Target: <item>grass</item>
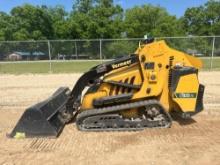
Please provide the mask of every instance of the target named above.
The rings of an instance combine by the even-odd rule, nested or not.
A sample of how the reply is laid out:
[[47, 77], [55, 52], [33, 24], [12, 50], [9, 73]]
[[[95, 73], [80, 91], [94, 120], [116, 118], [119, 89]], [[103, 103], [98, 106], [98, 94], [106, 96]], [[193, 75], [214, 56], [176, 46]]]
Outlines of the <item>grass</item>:
[[[210, 68], [211, 63], [210, 65], [211, 61], [210, 58], [201, 58], [201, 59], [203, 62], [203, 70], [209, 70]], [[213, 61], [212, 66], [213, 70], [220, 70], [220, 58], [214, 58]]]
[[[9, 62], [3, 63], [5, 62], [0, 63], [0, 74], [16, 74], [35, 73], [50, 73], [50, 63], [47, 61], [34, 61], [32, 62]], [[92, 67], [101, 63], [100, 61], [82, 61], [78, 60], [80, 61], [53, 61], [51, 64], [51, 69], [52, 73], [80, 73], [84, 72], [88, 70]], [[203, 62], [203, 70], [209, 70], [210, 66], [210, 58], [201, 58]], [[213, 70], [220, 70], [220, 58], [214, 58], [213, 61]]]
[[[35, 73], [49, 73], [50, 71], [50, 63], [48, 62], [20, 62], [17, 62], [13, 63], [0, 63], [0, 74], [16, 74]], [[52, 62], [51, 65], [51, 69], [52, 73], [79, 73], [84, 72], [88, 70], [92, 67], [101, 63], [98, 61], [68, 61], [66, 62]]]

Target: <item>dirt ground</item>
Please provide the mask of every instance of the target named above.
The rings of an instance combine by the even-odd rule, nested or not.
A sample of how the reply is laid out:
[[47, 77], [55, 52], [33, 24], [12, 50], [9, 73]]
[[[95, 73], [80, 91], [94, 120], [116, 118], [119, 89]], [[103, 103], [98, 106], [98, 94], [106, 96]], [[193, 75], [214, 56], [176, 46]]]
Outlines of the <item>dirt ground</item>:
[[65, 127], [61, 135], [56, 139], [44, 139], [40, 138], [28, 139], [8, 139], [5, 134], [10, 132], [24, 111], [27, 107], [46, 98], [54, 92], [59, 86], [67, 86], [72, 87], [80, 75], [79, 74], [23, 75], [0, 75], [0, 164], [8, 165], [17, 164], [101, 164], [148, 164], [152, 165], [161, 164], [179, 164], [183, 165], [194, 164], [220, 164], [220, 85], [220, 72], [200, 72], [200, 78], [201, 82], [206, 85], [205, 98], [204, 96], [205, 110], [196, 116], [191, 120], [187, 122], [179, 122], [174, 121], [172, 128], [166, 129], [148, 129], [138, 132], [104, 132], [100, 133], [90, 132], [79, 132], [74, 124], [70, 124]]

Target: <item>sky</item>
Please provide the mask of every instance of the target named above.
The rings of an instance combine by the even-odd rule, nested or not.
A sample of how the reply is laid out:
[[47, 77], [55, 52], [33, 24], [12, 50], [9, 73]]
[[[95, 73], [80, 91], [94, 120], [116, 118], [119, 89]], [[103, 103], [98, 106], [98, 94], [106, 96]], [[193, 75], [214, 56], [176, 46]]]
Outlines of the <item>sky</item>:
[[[114, 0], [115, 4], [119, 4], [125, 9], [131, 8], [136, 5], [138, 6], [140, 5], [147, 4], [158, 5], [167, 9], [167, 10], [170, 14], [175, 15], [178, 17], [184, 16], [183, 15], [185, 10], [190, 7], [196, 7], [204, 4], [209, 0]], [[9, 13], [10, 11], [13, 7], [21, 5], [27, 3], [34, 5], [43, 5], [52, 6], [60, 5], [64, 6], [67, 11], [71, 11], [73, 2], [75, 0], [0, 0], [0, 11], [3, 11]]]

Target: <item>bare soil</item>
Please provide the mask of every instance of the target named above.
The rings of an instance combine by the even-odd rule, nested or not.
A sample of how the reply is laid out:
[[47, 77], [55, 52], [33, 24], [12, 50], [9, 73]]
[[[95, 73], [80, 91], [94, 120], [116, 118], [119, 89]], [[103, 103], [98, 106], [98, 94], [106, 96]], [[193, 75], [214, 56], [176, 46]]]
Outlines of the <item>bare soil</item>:
[[206, 86], [204, 101], [205, 105], [205, 110], [196, 116], [192, 120], [184, 121], [174, 121], [172, 127], [168, 129], [148, 129], [138, 132], [79, 132], [74, 124], [70, 124], [65, 127], [61, 135], [56, 139], [45, 139], [41, 138], [27, 139], [10, 139], [6, 137], [6, 133], [10, 133], [18, 120], [26, 108], [31, 105], [43, 100], [53, 93], [59, 86], [67, 86], [72, 87], [80, 75], [78, 74], [53, 74], [49, 75], [45, 74], [11, 75], [0, 75], [0, 164], [8, 165], [15, 164], [107, 164], [149, 164], [153, 165], [158, 164], [179, 164], [183, 165], [194, 164], [220, 164], [220, 77], [220, 72], [200, 72], [200, 81]]

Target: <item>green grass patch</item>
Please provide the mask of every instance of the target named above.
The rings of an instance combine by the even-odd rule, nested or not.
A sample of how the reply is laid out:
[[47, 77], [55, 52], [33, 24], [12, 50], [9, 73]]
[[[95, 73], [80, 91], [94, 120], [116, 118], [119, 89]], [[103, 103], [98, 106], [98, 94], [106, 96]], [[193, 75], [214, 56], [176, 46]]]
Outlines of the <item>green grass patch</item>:
[[[48, 62], [23, 62], [21, 63], [17, 62], [19, 63], [0, 63], [0, 73], [3, 74], [16, 74], [35, 73], [49, 73], [50, 71], [50, 63]], [[51, 65], [51, 69], [52, 73], [79, 73], [84, 72], [88, 70], [92, 67], [101, 63], [98, 61], [68, 61], [66, 62], [52, 62]]]
[[[36, 73], [49, 73], [50, 71], [50, 63], [46, 61], [39, 61], [35, 62], [14, 62], [0, 63], [0, 74], [17, 74]], [[92, 67], [97, 65], [101, 63], [100, 61], [53, 61], [51, 64], [51, 69], [52, 73], [80, 73], [84, 72], [88, 70]], [[200, 58], [203, 62], [203, 70], [209, 70], [210, 68], [210, 58]], [[220, 58], [214, 58], [212, 68], [213, 66], [213, 70], [220, 70]]]
[[[201, 59], [203, 63], [203, 68], [201, 69], [205, 70], [209, 70], [211, 66], [211, 59], [209, 58], [201, 58]], [[212, 65], [212, 69], [215, 70], [220, 70], [220, 58], [213, 58]]]

